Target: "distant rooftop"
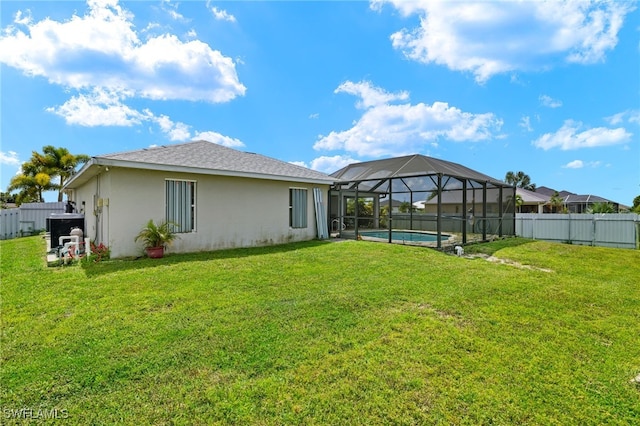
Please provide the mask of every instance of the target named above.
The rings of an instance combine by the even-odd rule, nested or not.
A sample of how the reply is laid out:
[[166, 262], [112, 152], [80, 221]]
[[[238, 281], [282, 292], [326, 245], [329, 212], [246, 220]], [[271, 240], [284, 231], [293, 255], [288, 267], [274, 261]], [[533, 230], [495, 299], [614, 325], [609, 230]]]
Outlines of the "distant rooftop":
[[564, 190], [560, 191], [544, 186], [540, 186], [542, 187], [537, 187], [535, 193], [549, 197], [553, 196], [556, 191], [563, 200], [565, 204], [580, 203], [603, 203], [610, 202], [608, 203], [619, 204], [615, 202], [599, 196], [590, 194], [582, 195], [577, 194]]

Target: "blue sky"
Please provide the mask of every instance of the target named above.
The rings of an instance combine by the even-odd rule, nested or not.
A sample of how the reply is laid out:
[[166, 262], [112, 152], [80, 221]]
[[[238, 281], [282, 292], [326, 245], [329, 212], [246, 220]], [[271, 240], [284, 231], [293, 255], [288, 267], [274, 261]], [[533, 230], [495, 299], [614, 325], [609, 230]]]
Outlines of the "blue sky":
[[481, 2], [397, 1], [304, 2], [298, 1], [235, 2], [90, 0], [86, 1], [1, 1], [0, 6], [1, 136], [0, 158], [2, 191], [30, 155], [45, 145], [64, 146], [74, 153], [97, 155], [202, 139], [245, 151], [255, 152], [330, 173], [352, 162], [418, 153], [462, 164], [501, 180], [508, 171], [525, 171], [536, 185], [600, 196], [629, 206], [640, 191], [640, 13], [637, 2], [485, 1]]

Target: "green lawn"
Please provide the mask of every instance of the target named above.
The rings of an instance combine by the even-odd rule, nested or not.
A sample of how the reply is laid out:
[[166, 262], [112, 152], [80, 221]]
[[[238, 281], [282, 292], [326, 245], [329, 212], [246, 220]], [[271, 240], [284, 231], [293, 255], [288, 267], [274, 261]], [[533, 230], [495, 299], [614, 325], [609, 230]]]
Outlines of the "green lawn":
[[0, 395], [1, 422], [14, 423], [17, 409], [33, 417], [56, 413], [68, 424], [392, 424], [493, 424], [588, 425], [640, 423], [640, 385], [631, 381], [640, 373], [640, 251], [597, 248], [517, 240], [467, 247], [467, 252], [478, 251], [511, 261], [511, 265], [452, 256], [429, 249], [358, 241], [301, 243], [276, 247], [169, 256], [160, 260], [112, 261], [60, 268], [45, 267], [44, 242], [39, 236], [1, 242], [2, 320]]

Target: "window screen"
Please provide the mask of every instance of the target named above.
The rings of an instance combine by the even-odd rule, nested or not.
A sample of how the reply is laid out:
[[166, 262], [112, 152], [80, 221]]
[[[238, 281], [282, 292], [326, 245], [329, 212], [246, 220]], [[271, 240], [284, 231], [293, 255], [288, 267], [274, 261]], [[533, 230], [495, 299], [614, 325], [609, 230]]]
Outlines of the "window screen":
[[290, 188], [289, 193], [289, 225], [293, 228], [307, 228], [307, 189]]
[[166, 180], [166, 220], [177, 224], [177, 232], [183, 233], [195, 231], [195, 205], [196, 181], [170, 180]]

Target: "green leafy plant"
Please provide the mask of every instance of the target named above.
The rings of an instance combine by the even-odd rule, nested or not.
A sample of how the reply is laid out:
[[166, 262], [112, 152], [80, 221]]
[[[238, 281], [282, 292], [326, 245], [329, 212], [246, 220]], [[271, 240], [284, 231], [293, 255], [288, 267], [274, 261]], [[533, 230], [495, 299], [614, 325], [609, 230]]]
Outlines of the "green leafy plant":
[[593, 214], [596, 213], [615, 213], [616, 211], [615, 207], [612, 203], [606, 202], [596, 202], [591, 206], [587, 209], [587, 213]]
[[177, 237], [175, 230], [177, 224], [167, 221], [162, 221], [157, 223], [150, 219], [147, 223], [145, 227], [141, 229], [141, 230], [135, 238], [135, 241], [142, 241], [145, 248], [152, 248], [163, 247], [165, 248], [171, 244]]

